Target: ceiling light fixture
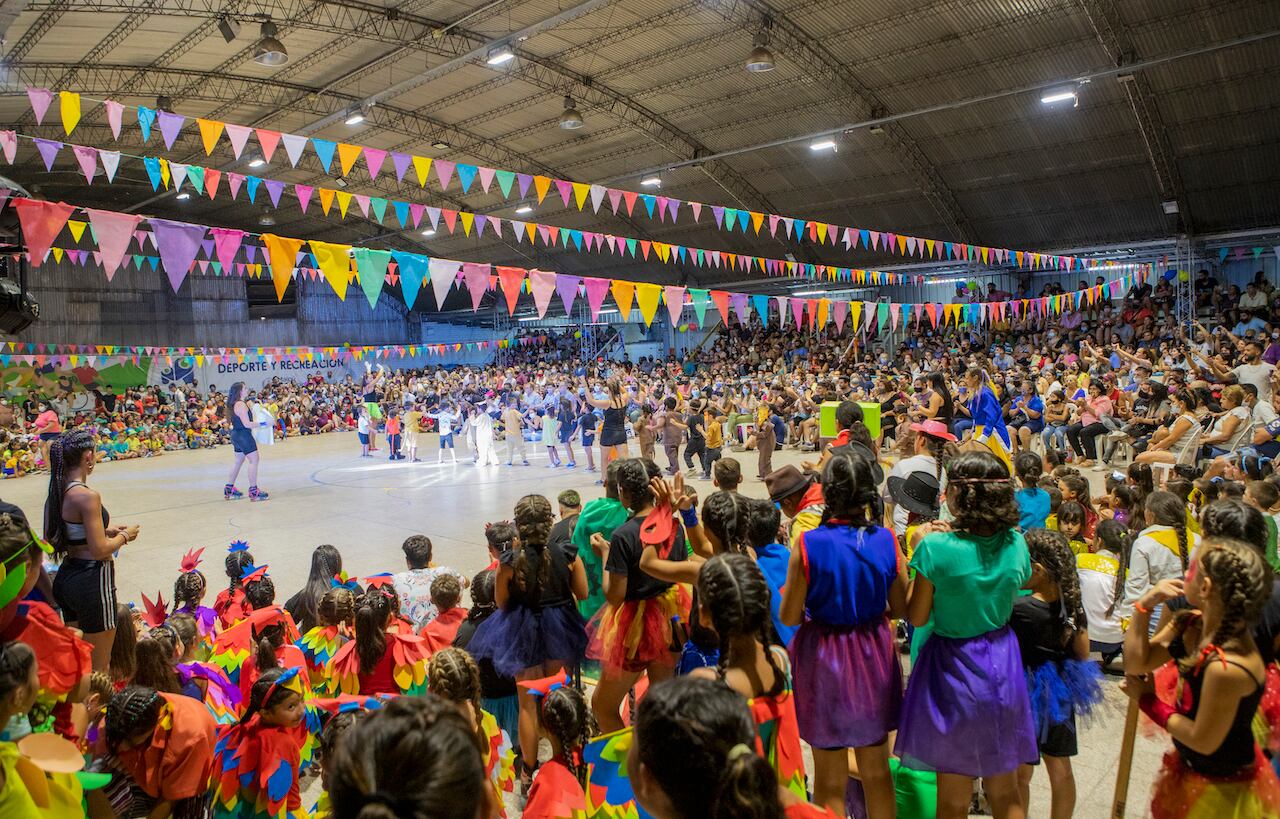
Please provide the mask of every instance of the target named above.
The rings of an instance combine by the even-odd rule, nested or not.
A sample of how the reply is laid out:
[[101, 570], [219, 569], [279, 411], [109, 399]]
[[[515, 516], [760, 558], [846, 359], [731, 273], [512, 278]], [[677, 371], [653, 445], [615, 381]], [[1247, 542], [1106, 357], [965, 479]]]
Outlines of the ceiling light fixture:
[[1170, 215], [1178, 214], [1180, 209], [1177, 200], [1167, 200], [1162, 202], [1162, 208], [1165, 214]]
[[264, 207], [264, 211], [260, 216], [257, 223], [261, 226], [272, 226], [276, 224], [276, 221], [273, 214]]
[[770, 40], [768, 29], [766, 27], [756, 34], [754, 40], [754, 47], [747, 59], [745, 65], [746, 70], [751, 73], [763, 73], [772, 71], [776, 68], [773, 54], [768, 48]]
[[836, 141], [830, 139], [821, 139], [810, 144], [810, 150], [815, 152], [819, 151], [830, 150], [834, 152], [838, 150]]
[[534, 210], [530, 205], [522, 205], [515, 210], [516, 215], [522, 215], [530, 213]]
[[1062, 105], [1066, 103], [1070, 103], [1070, 107], [1078, 107], [1078, 94], [1075, 87], [1059, 87], [1051, 89], [1045, 91], [1041, 97], [1041, 103], [1045, 105], [1054, 106]]
[[261, 157], [256, 156], [249, 160], [248, 165], [251, 168], [258, 168], [266, 165], [266, 161]]
[[178, 193], [175, 198], [179, 201], [185, 201], [190, 199], [190, 193], [186, 191], [181, 191], [183, 192]]
[[657, 175], [652, 175], [641, 179], [640, 185], [645, 187], [661, 187], [662, 183], [661, 177]]
[[275, 24], [268, 18], [262, 22], [260, 30], [260, 37], [254, 47], [254, 61], [261, 65], [274, 68], [285, 65], [290, 59], [285, 45], [277, 38], [278, 30]]
[[583, 116], [580, 111], [576, 109], [573, 98], [567, 94], [564, 98], [564, 108], [559, 120], [559, 127], [566, 130], [573, 130], [580, 129], [584, 123]]
[[219, 16], [218, 27], [219, 31], [227, 43], [231, 43], [238, 36], [241, 26], [238, 20], [227, 15]]
[[157, 111], [162, 111], [173, 114], [173, 106], [171, 98], [167, 95], [162, 94], [157, 97], [155, 106]]
[[436, 230], [432, 228], [428, 228], [421, 231], [421, 236], [432, 236], [436, 234]]
[[348, 187], [348, 183], [345, 177], [338, 177], [335, 182], [338, 187], [344, 189]]
[[353, 126], [361, 124], [365, 121], [365, 110], [363, 106], [349, 108], [344, 124], [348, 126]]
[[439, 150], [447, 150], [451, 147], [448, 142], [441, 141], [437, 141], [432, 143], [432, 148]]
[[491, 66], [501, 65], [515, 58], [515, 53], [508, 44], [503, 44], [490, 49], [487, 54], [486, 63]]

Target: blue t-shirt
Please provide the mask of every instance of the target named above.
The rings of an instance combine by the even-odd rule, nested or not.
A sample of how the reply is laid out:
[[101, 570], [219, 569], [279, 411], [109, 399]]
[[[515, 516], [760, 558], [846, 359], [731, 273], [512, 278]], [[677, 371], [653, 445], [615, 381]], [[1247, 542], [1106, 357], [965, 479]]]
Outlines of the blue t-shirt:
[[1049, 494], [1044, 490], [1037, 487], [1017, 490], [1015, 496], [1020, 512], [1019, 526], [1024, 531], [1039, 528], [1045, 528], [1047, 518], [1051, 509], [1051, 500]]
[[1031, 411], [1038, 413], [1040, 417], [1034, 418], [1023, 416], [1027, 422], [1027, 428], [1033, 433], [1038, 433], [1042, 431], [1045, 425], [1044, 416], [1044, 402], [1038, 395], [1034, 395], [1028, 400], [1022, 395], [1017, 395], [1013, 400], [1011, 405], [1015, 410], [1014, 418], [1020, 417], [1021, 413], [1016, 413], [1017, 407], [1024, 405]]
[[902, 556], [892, 531], [884, 527], [855, 527], [829, 522], [802, 534], [799, 542], [807, 579], [806, 614], [809, 619], [834, 627], [849, 627], [869, 624], [886, 617], [888, 591], [901, 570]]
[[789, 645], [798, 627], [784, 625], [780, 619], [780, 607], [783, 588], [786, 582], [791, 552], [783, 543], [772, 543], [756, 549], [757, 562], [769, 588], [771, 596], [770, 609], [772, 620], [780, 641], [785, 646]]

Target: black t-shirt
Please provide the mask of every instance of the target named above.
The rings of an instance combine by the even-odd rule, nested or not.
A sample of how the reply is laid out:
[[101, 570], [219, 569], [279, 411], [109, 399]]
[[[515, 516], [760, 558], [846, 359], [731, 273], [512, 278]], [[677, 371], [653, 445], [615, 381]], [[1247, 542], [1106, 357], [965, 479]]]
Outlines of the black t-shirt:
[[1273, 580], [1270, 596], [1261, 613], [1258, 623], [1254, 626], [1253, 633], [1254, 638], [1264, 662], [1271, 663], [1276, 657], [1276, 641], [1280, 639], [1280, 578]]
[[[573, 604], [571, 588], [571, 568], [573, 559], [567, 555], [563, 544], [549, 542], [543, 550], [517, 548], [503, 553], [499, 559], [500, 564], [510, 566], [515, 571], [521, 553], [526, 552], [527, 573], [515, 572], [509, 587], [508, 607], [524, 606], [536, 610]], [[532, 588], [540, 574], [543, 559], [550, 559], [550, 566], [545, 580], [539, 588]]]
[[1008, 624], [1018, 639], [1023, 665], [1027, 667], [1037, 667], [1047, 662], [1065, 659], [1066, 653], [1064, 641], [1065, 629], [1060, 602], [1049, 603], [1029, 595], [1016, 598]]
[[[640, 535], [643, 519], [633, 516], [615, 530], [610, 541], [608, 559], [604, 568], [611, 574], [621, 574], [627, 577], [626, 600], [641, 600], [655, 597], [665, 592], [672, 584], [654, 578], [640, 569], [639, 561], [643, 551]], [[681, 562], [686, 559], [684, 527], [676, 520], [676, 545], [668, 559]]]
[[701, 442], [704, 438], [704, 433], [703, 428], [704, 420], [701, 412], [687, 414], [686, 420], [690, 443]]
[[572, 542], [572, 537], [579, 515], [575, 513], [564, 517], [553, 525], [548, 538], [548, 545], [557, 547], [561, 549], [566, 558], [567, 562], [570, 566], [577, 557], [578, 551], [577, 546]]

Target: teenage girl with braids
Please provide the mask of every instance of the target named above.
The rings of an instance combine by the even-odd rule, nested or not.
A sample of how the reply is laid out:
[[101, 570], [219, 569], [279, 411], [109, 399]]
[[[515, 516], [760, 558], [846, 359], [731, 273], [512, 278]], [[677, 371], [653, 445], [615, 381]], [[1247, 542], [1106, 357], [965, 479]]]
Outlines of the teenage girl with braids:
[[389, 595], [378, 587], [372, 587], [356, 599], [354, 617], [354, 638], [336, 650], [327, 672], [342, 693], [366, 695], [385, 694], [420, 694], [425, 688], [427, 650], [422, 638], [410, 632], [404, 632], [392, 627], [396, 613], [394, 589]]
[[117, 775], [103, 793], [120, 816], [169, 816], [194, 819], [207, 815], [209, 777], [214, 765], [213, 743], [217, 732], [214, 718], [200, 702], [180, 694], [160, 692], [142, 686], [128, 686], [115, 694], [107, 705], [97, 753], [101, 768]]
[[1190, 555], [1199, 543], [1199, 536], [1189, 531], [1186, 524], [1186, 504], [1170, 491], [1158, 490], [1146, 497], [1144, 513], [1146, 526], [1135, 538], [1130, 557], [1122, 602], [1117, 610], [1122, 618], [1132, 618], [1133, 608], [1138, 599], [1162, 580], [1183, 578], [1188, 568]]
[[244, 541], [238, 540], [231, 543], [224, 564], [224, 569], [229, 581], [228, 587], [220, 591], [215, 599], [214, 609], [218, 616], [221, 628], [226, 629], [241, 619], [247, 612], [245, 608], [242, 581], [247, 569], [254, 565], [254, 558], [248, 550], [248, 544]]
[[447, 701], [435, 696], [393, 699], [357, 722], [337, 743], [331, 761], [325, 759], [332, 819], [401, 819], [405, 817], [431, 817], [435, 819], [475, 819], [494, 815], [499, 808], [490, 789], [483, 787], [485, 773], [469, 722]]
[[427, 672], [427, 683], [430, 693], [443, 698], [454, 705], [472, 727], [475, 739], [481, 750], [484, 773], [495, 804], [503, 805], [503, 793], [514, 791], [514, 754], [509, 736], [499, 727], [495, 718], [481, 707], [482, 690], [478, 666], [469, 653], [456, 647], [448, 647], [430, 656]]
[[79, 739], [72, 721], [72, 703], [82, 701], [88, 693], [88, 679], [92, 671], [91, 658], [92, 646], [63, 624], [61, 617], [46, 603], [24, 599], [36, 585], [48, 545], [36, 537], [24, 513], [16, 506], [0, 501], [0, 562], [5, 576], [0, 581], [0, 644], [19, 641], [26, 644], [36, 653], [40, 686], [38, 699], [43, 707], [51, 709], [55, 732], [70, 739]]
[[[587, 630], [591, 640], [587, 656], [600, 661], [602, 674], [593, 696], [593, 710], [603, 733], [621, 730], [620, 707], [628, 692], [643, 673], [651, 683], [673, 676], [677, 657], [672, 651], [672, 618], [688, 613], [688, 593], [679, 585], [659, 580], [643, 571], [639, 565], [644, 549], [641, 530], [655, 506], [651, 481], [662, 473], [654, 462], [643, 459], [626, 459], [618, 468], [619, 498], [633, 516], [615, 530], [609, 542], [593, 533], [592, 544], [603, 557], [606, 604], [593, 618]], [[670, 519], [657, 522], [670, 531], [658, 556], [675, 561], [685, 560], [685, 527], [678, 521]]]
[[115, 553], [138, 537], [139, 526], [113, 526], [99, 494], [86, 484], [95, 466], [95, 443], [92, 435], [83, 429], [62, 434], [50, 447], [50, 472], [49, 493], [46, 501], [44, 533], [61, 564], [53, 583], [54, 597], [68, 626], [79, 629], [93, 648], [93, 666], [95, 670], [107, 670], [116, 624]]
[[820, 526], [802, 534], [791, 558], [780, 614], [784, 623], [801, 626], [790, 646], [800, 736], [812, 746], [814, 758], [814, 802], [837, 812], [844, 811], [849, 747], [855, 750], [870, 815], [891, 817], [895, 809], [894, 787], [889, 768], [888, 734], [898, 728], [903, 688], [900, 660], [886, 611], [900, 617], [906, 608], [906, 581], [901, 552], [892, 531], [877, 524], [884, 515], [869, 461], [857, 454], [836, 454], [827, 462], [822, 483], [826, 506]]
[[938, 816], [944, 819], [967, 816], [974, 779], [981, 776], [997, 819], [1022, 819], [1025, 815], [1018, 792], [1017, 771], [1020, 765], [1034, 763], [1039, 756], [1018, 643], [1008, 625], [1015, 596], [1032, 575], [1024, 537], [1016, 531], [1019, 519], [1012, 477], [1005, 464], [989, 453], [974, 451], [961, 454], [947, 465], [946, 505], [954, 517], [950, 524], [933, 523], [915, 550], [909, 566], [916, 571], [908, 597], [907, 617], [918, 629], [932, 620], [933, 630], [921, 648], [904, 696], [895, 750], [907, 768], [937, 771]]
[[[1039, 749], [1051, 786], [1051, 819], [1069, 819], [1075, 810], [1076, 790], [1070, 758], [1078, 753], [1076, 712], [1087, 714], [1102, 698], [1099, 666], [1089, 661], [1089, 638], [1076, 569], [1076, 558], [1062, 533], [1037, 528], [1024, 534], [1033, 568], [1027, 587], [1032, 593], [1015, 599], [1010, 625], [1018, 639], [1029, 692]], [[1018, 770], [1022, 806], [1030, 810], [1030, 784], [1035, 767], [1026, 763]]]
[[803, 799], [807, 796], [805, 777], [791, 676], [791, 664], [785, 649], [773, 644], [770, 628], [769, 588], [757, 564], [747, 554], [731, 553], [715, 556], [702, 565], [696, 586], [702, 603], [699, 614], [702, 625], [717, 636], [719, 643], [718, 666], [698, 669], [690, 675], [721, 680], [747, 699], [758, 733], [757, 749], [774, 768], [779, 783]]
[[721, 682], [684, 676], [652, 686], [637, 706], [633, 741], [625, 763], [639, 806], [658, 819], [804, 819], [811, 817], [835, 817], [829, 810], [802, 802], [780, 786], [770, 765], [754, 751], [756, 728], [743, 698]]
[[356, 604], [356, 596], [350, 588], [342, 585], [335, 585], [321, 597], [317, 609], [318, 623], [303, 634], [296, 645], [305, 658], [307, 670], [315, 692], [319, 696], [335, 696], [338, 691], [337, 679], [330, 674], [332, 659], [349, 640], [354, 627]]
[[238, 723], [219, 729], [215, 749], [216, 762], [209, 785], [213, 796], [213, 816], [217, 819], [251, 819], [291, 815], [301, 807], [298, 779], [301, 762], [301, 749], [306, 736], [304, 721], [305, 684], [298, 669], [272, 669], [262, 674], [253, 685], [245, 712]]
[[[1125, 639], [1126, 690], [1156, 724], [1168, 731], [1174, 742], [1153, 789], [1151, 815], [1156, 819], [1191, 817], [1280, 817], [1280, 783], [1253, 739], [1251, 724], [1264, 692], [1265, 665], [1251, 632], [1268, 598], [1272, 582], [1271, 571], [1256, 548], [1235, 540], [1213, 538], [1197, 552], [1184, 581], [1166, 578], [1144, 593], [1134, 606], [1134, 617]], [[1172, 658], [1179, 668], [1179, 689], [1172, 705], [1158, 699], [1149, 673]], [[1180, 612], [1153, 637], [1147, 636], [1152, 610], [1184, 593], [1193, 610]]]
[[[517, 531], [516, 548], [503, 554], [496, 578], [495, 597], [499, 610], [478, 628], [467, 649], [477, 659], [491, 658], [497, 673], [520, 680], [537, 680], [580, 663], [587, 644], [585, 624], [574, 602], [587, 596], [587, 579], [581, 560], [562, 542], [547, 543], [554, 520], [551, 503], [542, 495], [526, 495], [516, 503], [513, 516]], [[519, 692], [519, 738], [522, 765], [521, 780], [527, 786], [537, 765], [538, 725], [536, 700], [526, 690]]]
[[1090, 651], [1100, 653], [1104, 672], [1120, 653], [1123, 642], [1124, 628], [1116, 611], [1122, 599], [1132, 544], [1132, 536], [1128, 527], [1114, 520], [1101, 520], [1098, 525], [1089, 551], [1076, 556], [1076, 569], [1090, 640]]
[[581, 690], [570, 684], [562, 670], [558, 675], [544, 679], [522, 682], [520, 686], [531, 693], [538, 702], [538, 721], [541, 734], [547, 738], [552, 750], [552, 758], [540, 765], [522, 812], [523, 819], [561, 819], [565, 817], [585, 815], [587, 811], [585, 792], [587, 767], [582, 758], [583, 747], [595, 736], [597, 728], [586, 699]]

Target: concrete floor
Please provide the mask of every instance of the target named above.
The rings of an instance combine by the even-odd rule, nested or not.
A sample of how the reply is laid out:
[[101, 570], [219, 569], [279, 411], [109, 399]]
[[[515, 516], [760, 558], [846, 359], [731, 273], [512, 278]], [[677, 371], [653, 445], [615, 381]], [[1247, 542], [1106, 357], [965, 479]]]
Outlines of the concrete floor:
[[[260, 484], [272, 494], [268, 503], [225, 502], [220, 494], [232, 456], [229, 448], [168, 453], [160, 458], [101, 464], [90, 479], [112, 514], [113, 522], [139, 523], [141, 536], [121, 553], [116, 565], [120, 599], [137, 600], [160, 589], [169, 600], [181, 557], [188, 548], [206, 547], [203, 569], [215, 590], [222, 580], [222, 559], [230, 540], [245, 539], [258, 562], [268, 564], [281, 602], [302, 586], [307, 574], [314, 545], [334, 543], [343, 554], [346, 571], [355, 577], [404, 568], [400, 543], [411, 534], [426, 534], [434, 541], [436, 562], [471, 576], [489, 563], [483, 535], [484, 522], [509, 518], [516, 499], [527, 493], [542, 493], [553, 499], [564, 488], [578, 489], [586, 501], [601, 494], [579, 453], [578, 469], [549, 469], [544, 449], [530, 444], [531, 467], [475, 467], [463, 452], [458, 465], [436, 463], [435, 436], [423, 436], [425, 463], [387, 462], [385, 447], [379, 457], [362, 459], [353, 432], [279, 442], [263, 451]], [[1073, 760], [1078, 792], [1077, 817], [1109, 816], [1126, 702], [1115, 678], [1107, 678], [1107, 701], [1099, 714], [1080, 729], [1080, 755]], [[1146, 816], [1151, 784], [1169, 739], [1161, 731], [1148, 738], [1140, 728], [1130, 788], [1128, 816]], [[39, 521], [48, 485], [43, 475], [5, 481], [0, 487], [4, 499], [21, 507]], [[1047, 816], [1049, 789], [1044, 773], [1038, 772], [1032, 784], [1032, 816]], [[812, 457], [789, 449], [774, 456], [775, 467]], [[765, 496], [762, 482], [748, 479], [742, 489], [748, 495]], [[740, 453], [746, 475], [755, 475], [755, 453]], [[703, 495], [711, 491], [710, 483], [693, 481]]]

